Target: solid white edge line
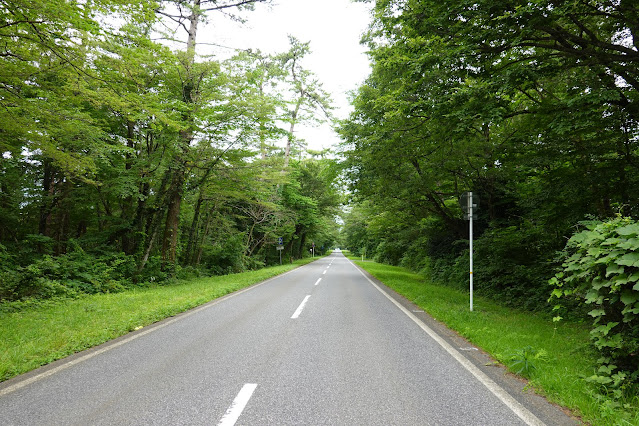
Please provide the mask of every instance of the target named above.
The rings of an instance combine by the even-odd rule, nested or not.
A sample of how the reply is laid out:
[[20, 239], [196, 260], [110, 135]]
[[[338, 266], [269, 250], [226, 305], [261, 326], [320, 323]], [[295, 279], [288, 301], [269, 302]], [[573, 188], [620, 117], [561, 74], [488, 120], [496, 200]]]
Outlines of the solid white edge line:
[[[231, 298], [254, 289], [271, 281], [299, 270], [308, 265], [303, 265], [294, 269], [267, 279], [261, 282], [213, 300], [191, 310], [179, 314], [175, 317], [160, 324], [156, 323], [148, 325], [143, 330], [112, 344], [105, 342], [101, 344], [106, 346], [64, 363], [56, 367], [20, 381], [3, 389], [0, 389], [0, 397], [6, 395], [38, 381], [53, 375], [68, 368], [81, 363], [101, 354], [130, 342], [138, 338], [167, 326], [171, 324]], [[93, 349], [86, 349], [90, 351]]]
[[257, 384], [246, 383], [242, 388], [218, 424], [218, 426], [234, 426], [239, 418], [251, 397], [257, 386]]
[[322, 279], [323, 278], [319, 278], [315, 283], [314, 285], [317, 286], [320, 282]]
[[310, 295], [307, 295], [303, 300], [295, 312], [291, 317], [291, 319], [297, 319], [300, 315], [305, 305], [310, 297]]
[[421, 321], [407, 309], [385, 292], [375, 283], [358, 267], [353, 262], [348, 259], [351, 264], [360, 272], [365, 279], [394, 304], [434, 340], [444, 349], [468, 371], [474, 376], [513, 412], [527, 424], [533, 426], [546, 426], [543, 422], [531, 412], [522, 405], [507, 392], [467, 359], [462, 354], [449, 344], [429, 327]]

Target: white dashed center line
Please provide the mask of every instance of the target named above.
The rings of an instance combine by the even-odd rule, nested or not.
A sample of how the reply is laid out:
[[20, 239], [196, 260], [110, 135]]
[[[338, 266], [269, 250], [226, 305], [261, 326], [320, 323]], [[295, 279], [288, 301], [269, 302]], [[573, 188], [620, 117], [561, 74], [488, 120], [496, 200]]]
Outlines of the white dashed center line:
[[319, 278], [315, 283], [314, 285], [317, 286], [320, 282], [322, 279], [323, 278]]
[[234, 426], [246, 406], [257, 386], [257, 384], [246, 383], [242, 388], [218, 424], [218, 426]]
[[297, 319], [300, 315], [305, 305], [310, 297], [310, 295], [307, 295], [301, 303], [295, 312], [291, 317], [291, 319]]

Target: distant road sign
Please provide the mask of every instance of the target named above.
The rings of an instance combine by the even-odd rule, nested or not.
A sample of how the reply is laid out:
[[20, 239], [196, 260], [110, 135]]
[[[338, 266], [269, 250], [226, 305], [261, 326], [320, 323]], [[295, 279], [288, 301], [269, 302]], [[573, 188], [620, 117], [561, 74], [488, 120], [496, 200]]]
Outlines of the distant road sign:
[[279, 237], [278, 239], [278, 243], [279, 245], [283, 245], [283, 237]]
[[278, 245], [277, 248], [277, 250], [283, 250], [284, 248], [284, 246], [282, 245]]

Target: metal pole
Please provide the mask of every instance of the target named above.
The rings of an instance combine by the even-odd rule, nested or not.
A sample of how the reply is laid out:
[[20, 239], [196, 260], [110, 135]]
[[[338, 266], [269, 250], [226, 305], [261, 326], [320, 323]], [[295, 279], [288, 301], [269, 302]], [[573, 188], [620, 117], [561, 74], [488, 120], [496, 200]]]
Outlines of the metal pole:
[[470, 311], [473, 312], [473, 207], [472, 192], [469, 192], [468, 202], [469, 204], [468, 215], [469, 213], [469, 228], [470, 250], [470, 275], [469, 273], [470, 279]]

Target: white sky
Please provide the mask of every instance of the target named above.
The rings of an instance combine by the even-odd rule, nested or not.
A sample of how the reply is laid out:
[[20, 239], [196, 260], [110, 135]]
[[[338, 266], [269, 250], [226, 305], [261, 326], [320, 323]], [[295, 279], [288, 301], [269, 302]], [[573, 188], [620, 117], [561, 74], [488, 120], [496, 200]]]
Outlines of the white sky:
[[[360, 45], [361, 36], [366, 30], [370, 21], [370, 5], [362, 3], [354, 3], [349, 0], [275, 0], [271, 6], [257, 4], [255, 10], [244, 15], [248, 21], [243, 25], [218, 16], [211, 16], [198, 37], [199, 41], [217, 44], [240, 49], [259, 49], [264, 53], [278, 53], [287, 51], [289, 47], [288, 38], [289, 34], [304, 42], [310, 41], [311, 53], [304, 62], [304, 66], [313, 72], [323, 84], [326, 91], [330, 93], [336, 108], [334, 113], [337, 118], [346, 118], [351, 110], [347, 93], [356, 89], [370, 73], [369, 62], [365, 52], [366, 48]], [[338, 144], [339, 139], [328, 123], [317, 127], [296, 127], [296, 136], [306, 140], [309, 148], [317, 150]], [[210, 51], [211, 47], [202, 44], [198, 49], [201, 54]], [[216, 49], [219, 55], [230, 54], [222, 50]]]

